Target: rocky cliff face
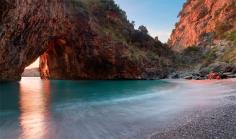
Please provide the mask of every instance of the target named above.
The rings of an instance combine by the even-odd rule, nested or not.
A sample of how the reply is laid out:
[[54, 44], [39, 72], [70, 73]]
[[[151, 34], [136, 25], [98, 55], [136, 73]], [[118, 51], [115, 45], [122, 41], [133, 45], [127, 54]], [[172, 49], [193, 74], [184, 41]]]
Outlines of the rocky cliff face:
[[176, 58], [174, 60], [176, 64], [175, 69], [183, 75], [189, 77], [196, 79], [205, 79], [209, 73], [213, 72], [217, 72], [218, 75], [222, 75], [223, 78], [225, 74], [226, 75], [235, 76], [236, 72], [236, 17], [236, 0], [188, 0], [184, 5], [182, 10], [179, 15], [180, 19], [172, 33], [169, 43], [172, 48], [178, 51]]
[[162, 46], [160, 42], [155, 40], [145, 33], [134, 29], [133, 25], [127, 20], [124, 12], [115, 4], [113, 0], [10, 0], [2, 0], [1, 3], [0, 42], [0, 80], [19, 80], [25, 67], [32, 63], [36, 58], [40, 56], [40, 70], [42, 78], [55, 79], [137, 79], [160, 78], [165, 77], [167, 71], [167, 67], [170, 62], [167, 57], [168, 49]]
[[135, 30], [132, 24], [128, 21], [124, 12], [111, 0], [101, 1], [102, 0], [85, 1], [79, 0], [81, 1], [74, 1], [71, 6], [67, 7], [66, 11], [70, 10], [66, 14], [68, 17], [72, 28], [71, 32], [64, 34], [63, 36], [57, 37], [50, 41], [48, 45], [48, 49], [41, 57], [41, 69], [42, 77], [53, 79], [129, 79], [138, 79], [161, 78], [165, 77], [167, 70], [166, 68], [168, 61], [164, 53], [165, 49], [159, 41], [156, 41], [148, 35], [140, 31]]
[[3, 3], [1, 10], [4, 10], [1, 12], [0, 33], [0, 71], [0, 80], [19, 80], [24, 69], [24, 68], [30, 64], [46, 51], [48, 46], [48, 42], [54, 37], [62, 34], [66, 32], [67, 28], [63, 27], [67, 22], [64, 12], [64, 4], [55, 0], [47, 1], [49, 0], [1, 0], [1, 3]]
[[188, 0], [184, 5], [182, 10], [179, 15], [180, 19], [172, 33], [169, 44], [173, 46], [174, 49], [180, 50], [186, 48], [190, 46], [208, 44], [218, 39], [222, 39], [222, 35], [226, 32], [235, 32], [236, 28], [236, 0]]

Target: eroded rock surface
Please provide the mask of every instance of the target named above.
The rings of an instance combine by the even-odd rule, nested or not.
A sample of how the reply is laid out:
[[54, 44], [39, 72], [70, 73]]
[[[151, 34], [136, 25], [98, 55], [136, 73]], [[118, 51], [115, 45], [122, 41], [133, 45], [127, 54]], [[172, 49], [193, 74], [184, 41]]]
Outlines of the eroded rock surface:
[[[234, 70], [236, 67], [236, 0], [188, 0], [184, 5], [182, 10], [179, 15], [180, 19], [172, 33], [169, 43], [172, 49], [176, 51], [176, 55], [174, 59], [175, 66], [175, 70], [171, 76], [176, 77], [184, 77], [194, 79], [207, 79], [207, 75], [211, 73], [211, 72], [215, 72], [221, 76], [221, 78], [232, 77], [234, 77]], [[231, 70], [224, 70], [228, 68], [229, 66]]]
[[179, 15], [180, 19], [172, 33], [169, 44], [173, 46], [174, 49], [179, 50], [192, 46], [208, 44], [212, 42], [217, 39], [221, 39], [225, 32], [234, 31], [236, 30], [236, 0], [188, 0], [184, 5], [182, 10]]
[[64, 25], [67, 21], [64, 12], [64, 2], [57, 0], [13, 0], [9, 1], [5, 0], [0, 0], [8, 6], [4, 6], [3, 11], [1, 16], [0, 29], [0, 68], [0, 80], [19, 80], [23, 71], [25, 67], [32, 63], [36, 59], [47, 50], [49, 40], [56, 36], [64, 34], [67, 31]]
[[113, 0], [23, 0], [1, 0], [1, 4], [2, 8], [0, 24], [0, 80], [19, 80], [24, 69], [27, 66], [40, 56], [40, 70], [42, 78], [53, 79], [138, 79], [161, 78], [165, 77], [167, 73], [167, 67], [171, 63], [168, 57], [167, 57], [169, 50], [163, 46], [159, 41], [152, 38], [147, 34], [141, 31], [135, 30], [132, 24], [128, 21], [124, 12], [115, 4]]

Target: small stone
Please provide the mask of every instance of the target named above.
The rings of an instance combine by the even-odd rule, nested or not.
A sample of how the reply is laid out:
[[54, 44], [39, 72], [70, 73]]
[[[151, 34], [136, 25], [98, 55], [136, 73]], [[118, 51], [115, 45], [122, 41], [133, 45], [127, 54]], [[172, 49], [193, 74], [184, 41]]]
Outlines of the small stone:
[[187, 76], [183, 78], [187, 80], [192, 80], [194, 78], [191, 76]]

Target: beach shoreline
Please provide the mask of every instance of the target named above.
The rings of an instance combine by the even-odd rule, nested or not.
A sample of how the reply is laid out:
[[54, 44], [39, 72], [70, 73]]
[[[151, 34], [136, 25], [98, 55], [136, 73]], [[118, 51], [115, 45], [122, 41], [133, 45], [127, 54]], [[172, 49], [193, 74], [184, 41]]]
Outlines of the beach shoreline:
[[165, 128], [161, 131], [156, 132], [158, 133], [154, 133], [148, 138], [153, 139], [194, 139], [199, 138], [203, 139], [216, 138], [233, 139], [236, 138], [236, 96], [231, 95], [224, 99], [228, 99], [227, 105], [225, 104], [219, 105], [213, 108], [209, 108], [209, 110], [199, 110], [195, 112], [190, 116], [192, 120], [186, 120], [186, 121], [176, 125], [168, 128]]

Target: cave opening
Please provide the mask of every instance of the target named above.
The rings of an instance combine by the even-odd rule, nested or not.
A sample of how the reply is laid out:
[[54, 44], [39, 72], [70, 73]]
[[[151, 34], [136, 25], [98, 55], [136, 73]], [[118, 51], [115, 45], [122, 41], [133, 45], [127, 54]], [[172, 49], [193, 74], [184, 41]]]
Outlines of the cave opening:
[[[49, 54], [54, 47], [60, 48], [65, 46], [66, 44], [66, 42], [64, 38], [58, 37], [60, 38], [56, 37], [47, 42], [47, 48], [43, 54], [39, 55], [37, 59], [31, 63], [31, 64], [24, 68], [24, 72], [22, 73], [21, 77], [41, 77], [41, 79], [45, 79], [46, 80], [50, 78], [49, 65], [48, 67], [49, 61], [47, 60], [54, 57], [51, 56], [50, 58], [50, 54]], [[64, 51], [62, 50], [58, 52], [60, 52], [61, 53]], [[59, 49], [55, 49], [57, 50]], [[57, 52], [59, 51], [55, 51]]]
[[33, 62], [31, 63], [33, 64], [31, 64], [25, 68], [23, 74], [22, 72], [22, 77], [40, 77], [39, 67], [40, 61], [39, 63], [40, 58], [39, 57]]

